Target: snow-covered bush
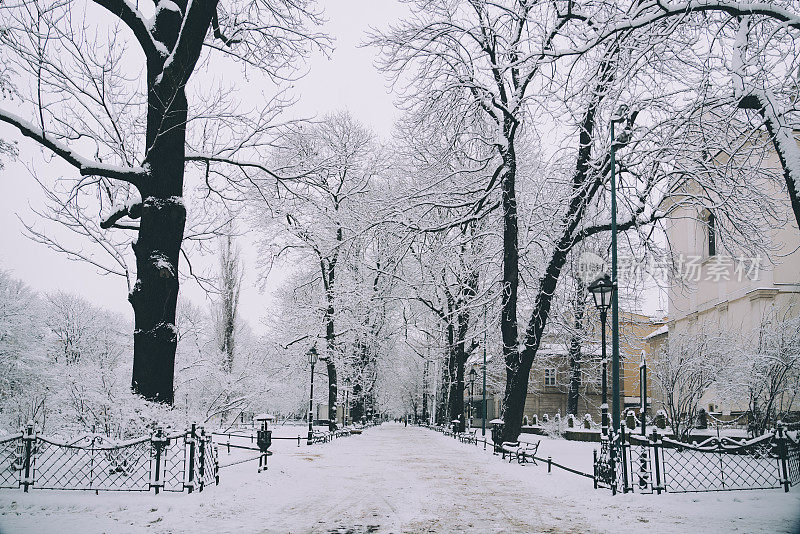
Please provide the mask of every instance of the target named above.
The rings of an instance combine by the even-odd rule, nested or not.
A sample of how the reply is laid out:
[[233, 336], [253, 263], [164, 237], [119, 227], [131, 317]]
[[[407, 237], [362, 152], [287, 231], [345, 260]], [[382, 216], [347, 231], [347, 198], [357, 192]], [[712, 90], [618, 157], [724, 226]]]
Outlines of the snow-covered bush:
[[654, 420], [654, 425], [658, 428], [662, 430], [666, 429], [667, 423], [667, 419], [665, 411], [663, 409], [659, 409]]

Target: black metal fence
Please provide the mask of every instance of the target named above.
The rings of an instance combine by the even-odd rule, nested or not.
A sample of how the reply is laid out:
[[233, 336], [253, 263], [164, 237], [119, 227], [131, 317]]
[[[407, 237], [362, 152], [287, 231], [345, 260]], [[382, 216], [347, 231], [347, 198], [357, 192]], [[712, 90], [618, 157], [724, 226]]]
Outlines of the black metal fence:
[[800, 444], [788, 434], [780, 424], [775, 431], [752, 440], [738, 441], [723, 437], [711, 437], [698, 444], [689, 444], [663, 437], [656, 432], [647, 437], [634, 434], [626, 434], [625, 426], [602, 441], [599, 455], [595, 454], [594, 469], [596, 486], [611, 488], [613, 493], [635, 491], [643, 493], [680, 492], [696, 492], [782, 488], [788, 492], [790, 487], [800, 483]]
[[25, 430], [17, 434], [0, 439], [0, 488], [23, 488], [26, 493], [31, 489], [118, 491], [165, 491], [176, 492], [202, 490], [208, 485], [219, 482], [217, 452], [210, 435], [194, 424], [190, 430], [180, 433], [166, 434], [159, 427], [152, 435], [121, 442], [114, 442], [101, 435], [89, 434], [69, 443], [43, 436], [35, 432], [33, 425], [28, 425]]

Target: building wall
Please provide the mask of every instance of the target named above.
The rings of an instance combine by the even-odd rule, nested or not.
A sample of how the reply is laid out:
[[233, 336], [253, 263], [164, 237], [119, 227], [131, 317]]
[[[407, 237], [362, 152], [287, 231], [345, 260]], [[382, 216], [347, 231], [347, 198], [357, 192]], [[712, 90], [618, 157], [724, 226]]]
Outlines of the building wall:
[[[565, 417], [568, 407], [569, 359], [565, 349], [559, 354], [545, 354], [542, 348], [537, 362], [531, 370], [524, 414], [531, 420], [534, 414], [540, 418], [545, 414], [552, 416], [558, 413]], [[627, 396], [629, 401], [628, 407], [639, 406], [639, 364], [644, 350], [647, 358], [645, 337], [660, 327], [661, 323], [641, 314], [620, 311], [620, 405], [625, 409]], [[588, 412], [596, 423], [600, 421], [602, 393], [601, 388], [601, 341], [600, 322], [596, 310], [592, 307], [587, 312], [587, 334], [592, 341], [582, 347], [584, 385], [580, 390], [577, 415], [581, 417]], [[609, 408], [612, 404], [611, 333], [610, 312], [606, 325], [608, 398]], [[546, 386], [544, 372], [546, 368], [556, 368], [556, 386]], [[547, 337], [542, 347], [557, 345], [566, 347], [570, 340]], [[651, 397], [654, 388], [649, 383], [648, 392]]]
[[[800, 312], [800, 234], [785, 191], [775, 183], [762, 180], [760, 187], [774, 198], [774, 208], [783, 222], [776, 228], [765, 227], [750, 239], [757, 240], [769, 250], [769, 257], [745, 257], [728, 249], [717, 239], [717, 254], [709, 257], [708, 244], [708, 227], [703, 220], [708, 211], [696, 206], [686, 206], [676, 210], [666, 225], [667, 236], [678, 263], [693, 258], [697, 260], [689, 277], [689, 266], [668, 290], [669, 320], [669, 339], [699, 332], [716, 333], [729, 338], [731, 343], [755, 344], [762, 321], [772, 316], [797, 316]], [[722, 413], [746, 409], [746, 403], [723, 403], [716, 392], [710, 391], [702, 401], [702, 406], [716, 405]], [[763, 162], [764, 168], [781, 169], [774, 154]], [[647, 351], [652, 355], [666, 340], [653, 339]], [[719, 276], [723, 266], [727, 267], [727, 275]]]

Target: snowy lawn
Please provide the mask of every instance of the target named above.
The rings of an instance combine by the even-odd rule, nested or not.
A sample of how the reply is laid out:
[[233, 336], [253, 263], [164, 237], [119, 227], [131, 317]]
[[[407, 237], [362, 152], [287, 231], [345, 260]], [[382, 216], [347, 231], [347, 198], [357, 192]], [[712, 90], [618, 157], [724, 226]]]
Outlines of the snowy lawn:
[[[800, 527], [800, 489], [787, 494], [779, 490], [694, 494], [638, 495], [611, 495], [609, 490], [593, 490], [591, 480], [554, 469], [548, 476], [545, 466], [507, 464], [481, 447], [464, 444], [426, 429], [388, 423], [355, 436], [309, 447], [287, 440], [274, 442], [269, 472], [258, 474], [254, 461], [222, 469], [220, 485], [198, 494], [169, 494], [103, 493], [0, 490], [0, 533], [83, 533], [106, 532], [200, 533], [409, 532], [583, 532], [656, 532], [660, 533], [709, 532], [797, 532]], [[590, 473], [593, 444], [542, 438], [539, 455]], [[249, 451], [220, 452], [221, 465], [255, 455]]]

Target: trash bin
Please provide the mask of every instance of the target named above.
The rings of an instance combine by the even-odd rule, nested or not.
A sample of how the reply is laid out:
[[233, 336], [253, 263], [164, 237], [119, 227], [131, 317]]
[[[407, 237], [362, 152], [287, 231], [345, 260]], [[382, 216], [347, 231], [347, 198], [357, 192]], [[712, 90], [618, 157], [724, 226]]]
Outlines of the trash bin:
[[456, 437], [455, 435], [460, 432], [460, 421], [457, 419], [453, 419], [451, 422], [452, 432], [453, 430], [454, 437]]
[[266, 452], [271, 445], [271, 437], [272, 431], [267, 428], [270, 421], [274, 420], [274, 416], [270, 414], [259, 414], [254, 417], [257, 429], [257, 445], [262, 452]]
[[257, 433], [257, 444], [261, 453], [259, 460], [259, 466], [258, 471], [259, 473], [267, 469], [267, 457], [272, 454], [268, 450], [271, 445], [271, 437], [272, 431], [268, 429], [268, 424], [275, 418], [270, 414], [259, 414], [254, 417], [255, 426], [258, 428]]
[[492, 440], [494, 444], [494, 453], [500, 453], [503, 441], [502, 436], [504, 428], [504, 420], [497, 418], [490, 421], [491, 428]]

